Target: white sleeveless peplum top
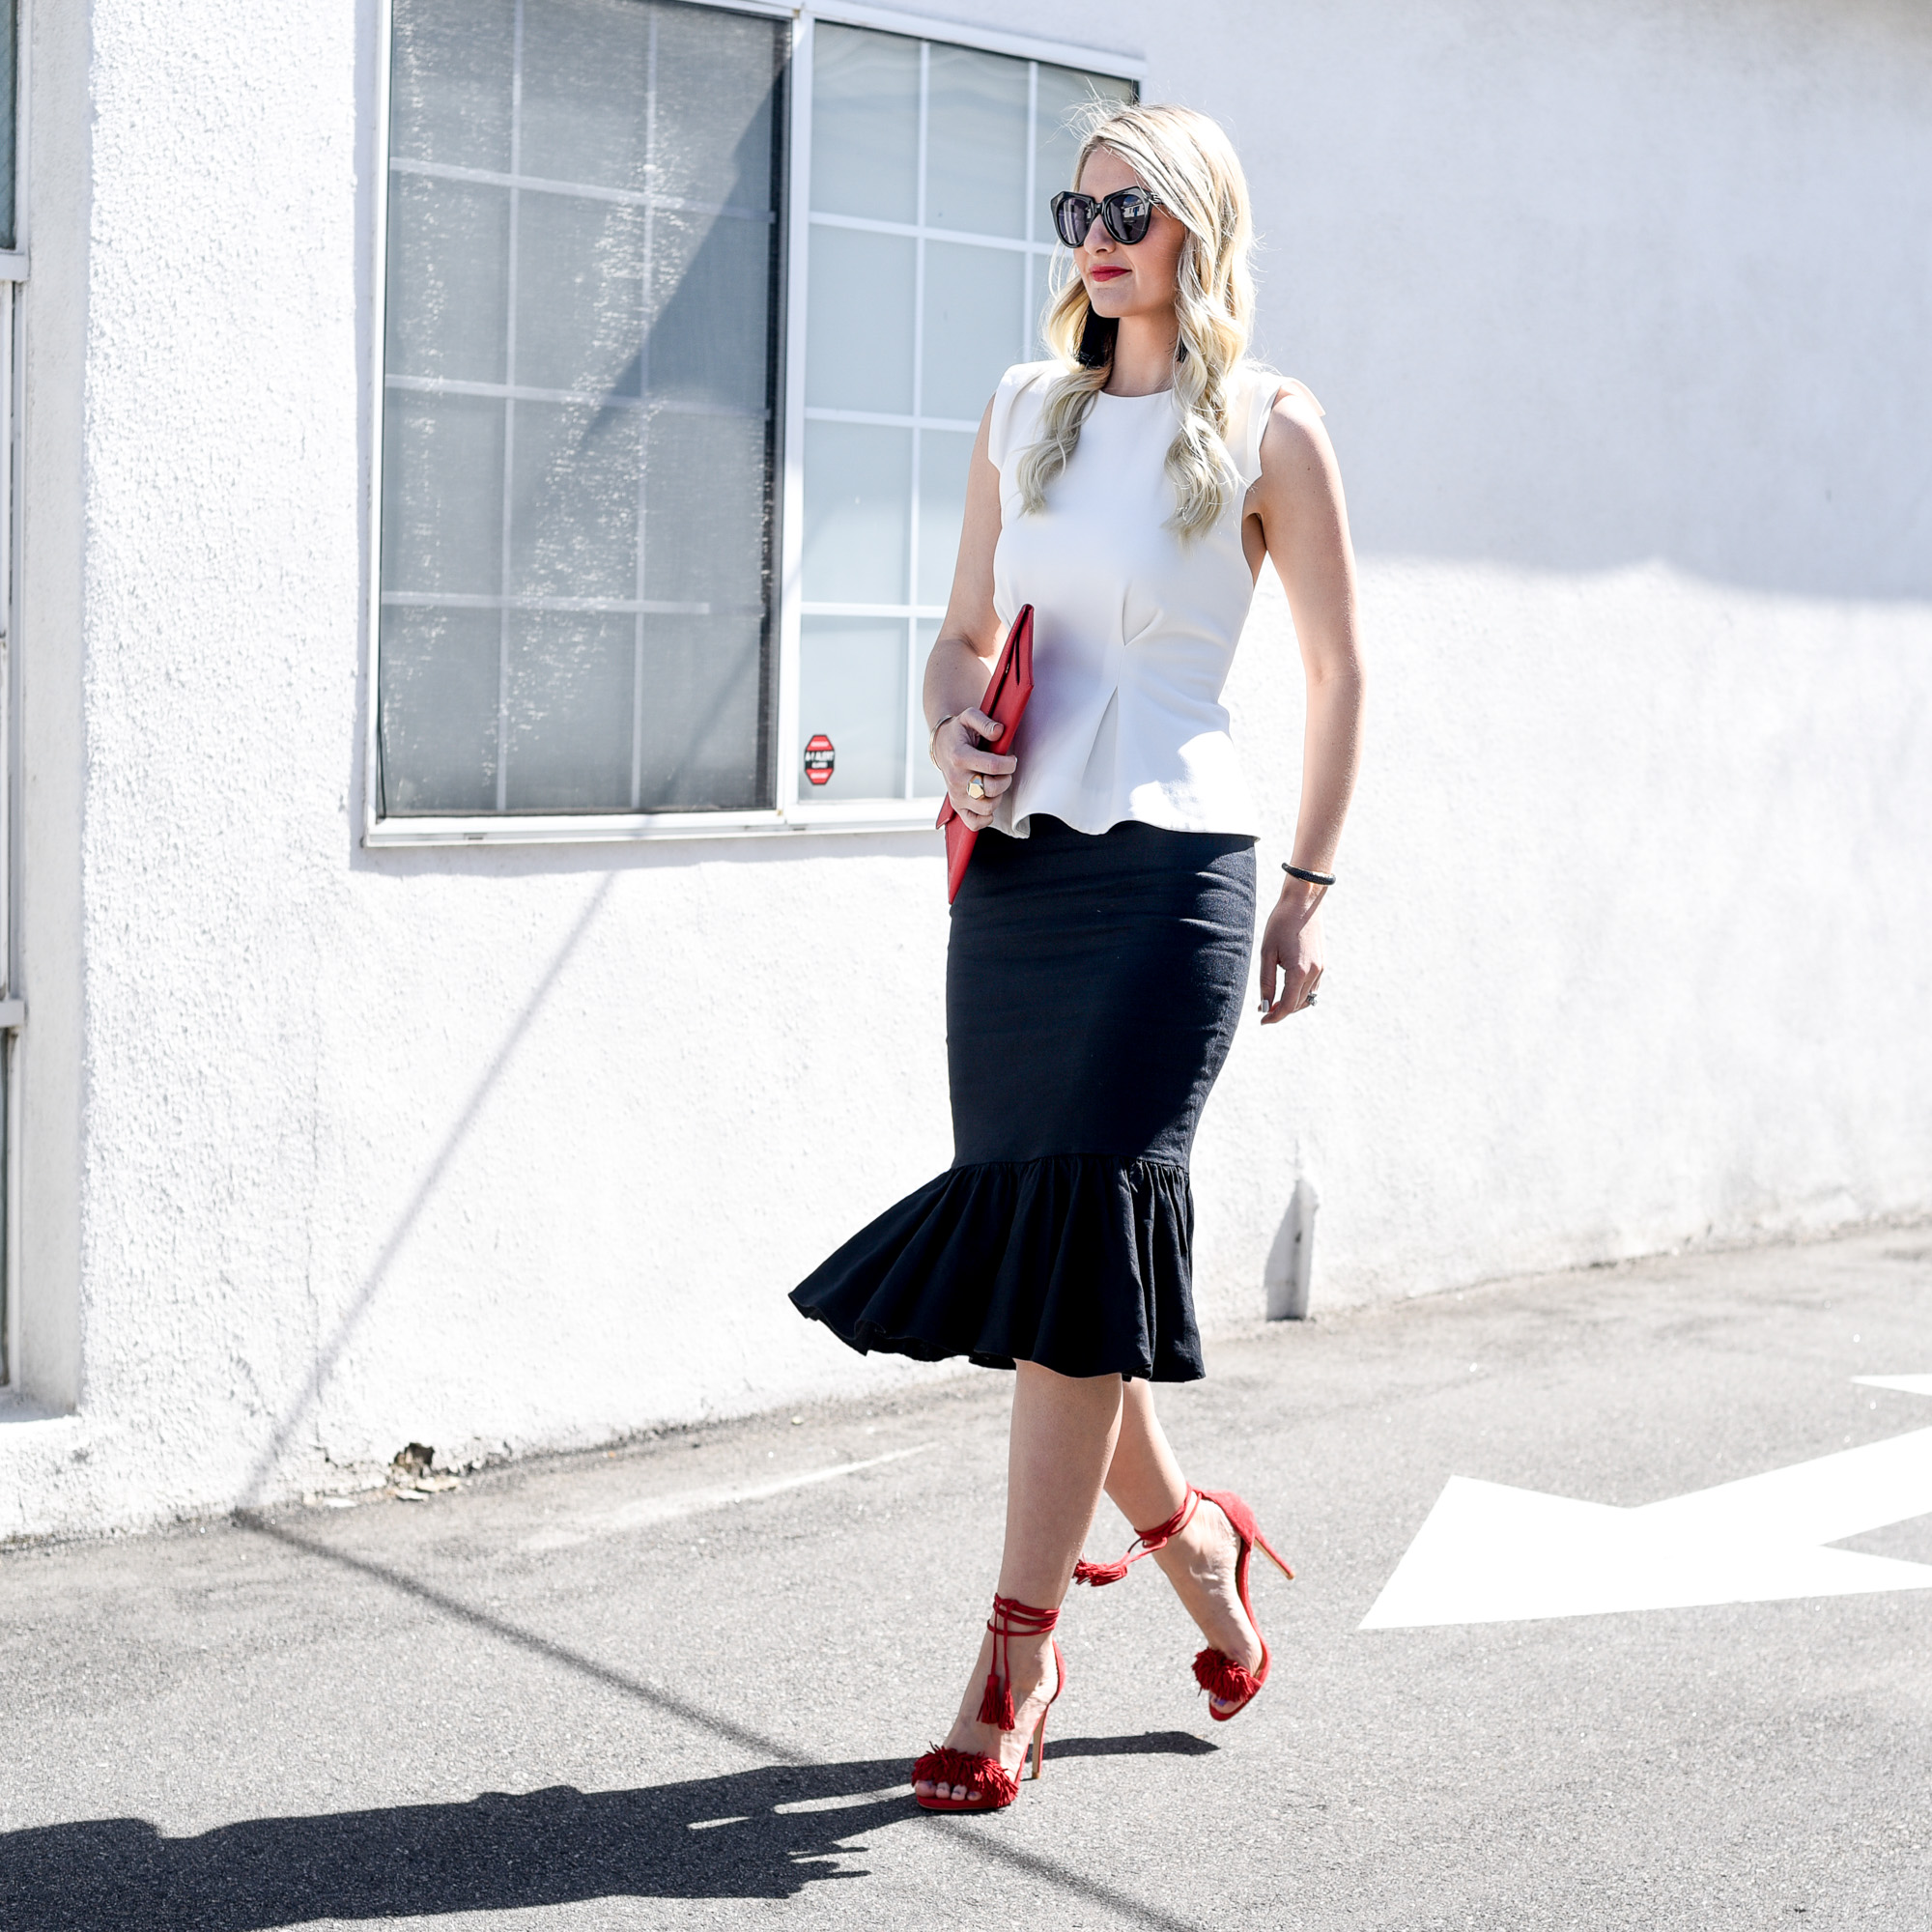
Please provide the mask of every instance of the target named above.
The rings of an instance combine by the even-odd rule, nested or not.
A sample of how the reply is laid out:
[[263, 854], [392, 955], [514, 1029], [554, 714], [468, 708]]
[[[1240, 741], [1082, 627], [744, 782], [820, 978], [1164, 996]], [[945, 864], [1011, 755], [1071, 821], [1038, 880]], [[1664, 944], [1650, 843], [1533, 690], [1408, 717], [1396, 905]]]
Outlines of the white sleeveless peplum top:
[[996, 613], [1005, 624], [1029, 602], [1035, 608], [1035, 690], [1011, 748], [1018, 770], [992, 821], [997, 829], [1025, 838], [1032, 813], [1052, 814], [1082, 833], [1099, 834], [1130, 818], [1169, 829], [1255, 836], [1260, 830], [1220, 698], [1254, 592], [1241, 537], [1246, 491], [1260, 475], [1262, 440], [1275, 398], [1291, 384], [1272, 372], [1244, 366], [1233, 376], [1227, 451], [1238, 484], [1214, 526], [1185, 542], [1169, 527], [1175, 497], [1163, 465], [1178, 423], [1173, 393], [1094, 399], [1072, 460], [1047, 489], [1044, 511], [1029, 515], [1020, 506], [1015, 475], [1019, 455], [1038, 438], [1041, 409], [1059, 365], [1042, 361], [1010, 368], [996, 390], [989, 425], [989, 454], [1000, 475], [1003, 523], [994, 561]]

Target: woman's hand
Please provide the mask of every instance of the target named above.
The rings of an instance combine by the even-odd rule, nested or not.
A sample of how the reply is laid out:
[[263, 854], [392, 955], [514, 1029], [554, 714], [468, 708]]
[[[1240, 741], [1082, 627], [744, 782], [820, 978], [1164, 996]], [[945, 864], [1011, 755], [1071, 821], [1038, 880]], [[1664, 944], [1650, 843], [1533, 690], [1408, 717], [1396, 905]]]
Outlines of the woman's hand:
[[[1006, 727], [976, 707], [970, 707], [943, 722], [934, 736], [931, 756], [945, 781], [948, 796], [962, 820], [975, 832], [990, 824], [998, 797], [1009, 787], [1018, 761], [989, 749]], [[984, 796], [974, 796], [969, 788], [978, 778]], [[987, 748], [981, 748], [979, 739], [988, 740]]]
[[1324, 953], [1319, 905], [1325, 890], [1290, 879], [1264, 928], [1261, 952], [1260, 1003], [1264, 1024], [1272, 1024], [1311, 1004], [1323, 970]]

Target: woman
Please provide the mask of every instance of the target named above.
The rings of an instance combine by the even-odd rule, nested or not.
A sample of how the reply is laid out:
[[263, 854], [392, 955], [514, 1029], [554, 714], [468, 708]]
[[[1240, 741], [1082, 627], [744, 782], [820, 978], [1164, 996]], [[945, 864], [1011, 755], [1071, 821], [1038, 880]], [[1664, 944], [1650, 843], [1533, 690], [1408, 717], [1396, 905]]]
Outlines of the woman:
[[[947, 992], [955, 1165], [855, 1236], [794, 1293], [795, 1303], [856, 1348], [1016, 1368], [1005, 1548], [992, 1618], [947, 1742], [914, 1765], [914, 1794], [929, 1809], [987, 1809], [1009, 1804], [1065, 1674], [1051, 1634], [1104, 1487], [1177, 1591], [1208, 1640], [1195, 1665], [1216, 1719], [1234, 1716], [1265, 1681], [1269, 1656], [1249, 1609], [1249, 1554], [1265, 1544], [1241, 1500], [1189, 1486], [1156, 1420], [1151, 1384], [1204, 1374], [1191, 1300], [1189, 1153], [1197, 1119], [1236, 1028], [1253, 940], [1256, 823], [1218, 700], [1264, 554], [1287, 588], [1309, 681], [1304, 775], [1294, 849], [1262, 938], [1260, 1002], [1264, 1025], [1313, 1005], [1324, 963], [1319, 912], [1357, 767], [1362, 692], [1350, 543], [1335, 460], [1309, 392], [1249, 363], [1251, 224], [1243, 174], [1220, 128], [1185, 108], [1098, 109], [1054, 219], [1078, 272], [1053, 298], [1045, 330], [1056, 359], [1009, 371], [979, 428], [952, 598], [924, 677], [932, 754], [955, 810], [981, 834], [952, 907]], [[1036, 690], [1010, 748], [980, 708], [1006, 622], [1034, 605]], [[1082, 1581], [1114, 1581], [1125, 1564], [1078, 1566]]]

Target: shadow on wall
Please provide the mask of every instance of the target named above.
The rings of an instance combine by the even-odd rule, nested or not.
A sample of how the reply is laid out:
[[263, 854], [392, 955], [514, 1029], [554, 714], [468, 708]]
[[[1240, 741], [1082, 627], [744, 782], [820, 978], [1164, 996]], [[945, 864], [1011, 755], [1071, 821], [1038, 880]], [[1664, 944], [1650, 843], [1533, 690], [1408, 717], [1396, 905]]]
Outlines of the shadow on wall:
[[1600, 571], [1656, 558], [1711, 580], [1772, 592], [1858, 599], [1932, 598], [1932, 389], [1922, 346], [1932, 334], [1932, 14], [1871, 0], [1692, 11], [1643, 0], [1514, 14], [1435, 0], [1397, 0], [1373, 33], [1345, 6], [1295, 8], [1292, 58], [1257, 64], [1288, 99], [1230, 116], [1253, 177], [1263, 236], [1262, 351], [1321, 396], [1344, 465], [1358, 545], [1369, 554], [1479, 559], [1565, 572]]
[[[948, 1829], [911, 1805], [902, 1758], [803, 1767], [778, 1766], [646, 1788], [592, 1794], [562, 1786], [521, 1795], [486, 1793], [469, 1802], [248, 1821], [172, 1840], [140, 1819], [86, 1821], [0, 1834], [0, 1919], [14, 1932], [79, 1932], [125, 1926], [147, 1932], [244, 1932], [320, 1920], [362, 1920], [520, 1910], [606, 1897], [791, 1899], [814, 1880], [865, 1878], [852, 1840], [895, 1823], [912, 1829]], [[1070, 1741], [1048, 1747], [1048, 1757], [1211, 1753], [1215, 1746], [1183, 1732]], [[1177, 1922], [1097, 1886], [1079, 1885], [1091, 1903], [1128, 1908], [1135, 1919], [1157, 1925]], [[1046, 1862], [980, 1839], [974, 1849], [1028, 1870]]]

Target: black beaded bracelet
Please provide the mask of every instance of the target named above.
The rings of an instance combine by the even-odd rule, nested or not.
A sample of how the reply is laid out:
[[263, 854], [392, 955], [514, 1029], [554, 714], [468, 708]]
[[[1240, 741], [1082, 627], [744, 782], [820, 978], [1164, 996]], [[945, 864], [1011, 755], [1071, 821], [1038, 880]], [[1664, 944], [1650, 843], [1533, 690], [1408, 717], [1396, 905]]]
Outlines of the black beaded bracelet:
[[1296, 867], [1291, 864], [1284, 863], [1282, 868], [1288, 875], [1305, 882], [1324, 887], [1331, 887], [1336, 883], [1335, 876]]

